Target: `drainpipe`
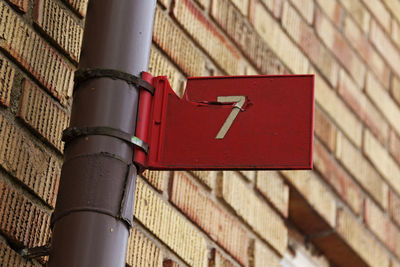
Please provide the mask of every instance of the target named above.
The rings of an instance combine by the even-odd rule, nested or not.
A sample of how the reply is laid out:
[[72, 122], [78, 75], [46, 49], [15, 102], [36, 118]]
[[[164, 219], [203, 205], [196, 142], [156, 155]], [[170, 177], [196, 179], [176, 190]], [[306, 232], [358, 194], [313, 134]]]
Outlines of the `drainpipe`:
[[[133, 220], [133, 206], [136, 177], [136, 168], [133, 164], [134, 146], [119, 136], [121, 134], [133, 136], [136, 128], [139, 88], [120, 78], [108, 78], [101, 74], [81, 82], [75, 88], [70, 124], [70, 129], [74, 129], [67, 140], [64, 153], [64, 161], [55, 211], [52, 217], [52, 238], [49, 267], [124, 267], [131, 220]], [[110, 69], [125, 72], [139, 77], [142, 71], [147, 71], [148, 65], [155, 6], [155, 0], [91, 0], [88, 7], [79, 69]], [[110, 134], [109, 128], [114, 129]]]

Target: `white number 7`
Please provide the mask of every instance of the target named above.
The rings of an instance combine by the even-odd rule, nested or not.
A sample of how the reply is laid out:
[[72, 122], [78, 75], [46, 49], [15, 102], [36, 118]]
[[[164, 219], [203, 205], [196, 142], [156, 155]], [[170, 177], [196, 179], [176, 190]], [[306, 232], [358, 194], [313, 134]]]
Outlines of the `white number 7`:
[[231, 103], [236, 102], [236, 103], [233, 107], [231, 112], [225, 121], [215, 138], [218, 139], [223, 139], [228, 131], [232, 125], [233, 122], [236, 118], [239, 112], [242, 108], [246, 100], [246, 96], [218, 96], [217, 98], [217, 102], [226, 103]]

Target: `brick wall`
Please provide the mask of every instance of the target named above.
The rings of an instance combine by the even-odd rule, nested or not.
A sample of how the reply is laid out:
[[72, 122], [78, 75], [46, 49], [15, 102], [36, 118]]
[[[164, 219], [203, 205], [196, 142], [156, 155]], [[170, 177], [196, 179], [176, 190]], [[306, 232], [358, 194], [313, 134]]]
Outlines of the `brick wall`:
[[[314, 171], [217, 172], [213, 171], [171, 172], [146, 171], [138, 179], [136, 191], [135, 222], [130, 236], [127, 266], [280, 266], [280, 261], [296, 263], [300, 266], [368, 266], [391, 267], [400, 266], [400, 0], [158, 0], [156, 11], [149, 71], [154, 75], [167, 75], [175, 91], [181, 95], [187, 76], [315, 73], [315, 117]], [[50, 237], [49, 220], [55, 204], [62, 161], [63, 144], [60, 140], [61, 132], [69, 123], [73, 75], [78, 63], [88, 0], [0, 0], [0, 266], [42, 266], [47, 259], [27, 260], [18, 254], [21, 248], [47, 244]]]

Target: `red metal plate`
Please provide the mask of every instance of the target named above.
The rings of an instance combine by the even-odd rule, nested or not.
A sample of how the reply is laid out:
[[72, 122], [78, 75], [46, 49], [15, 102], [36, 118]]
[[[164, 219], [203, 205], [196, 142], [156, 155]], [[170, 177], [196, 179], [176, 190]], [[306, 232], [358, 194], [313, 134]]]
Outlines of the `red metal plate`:
[[[146, 139], [150, 147], [149, 155], [141, 164], [150, 169], [312, 169], [313, 121], [314, 99], [314, 75], [285, 75], [283, 76], [250, 76], [189, 78], [184, 96], [181, 100], [171, 89], [166, 77], [158, 77], [153, 80], [156, 90], [151, 109], [149, 135]], [[226, 134], [220, 133], [221, 128], [226, 129]], [[233, 106], [243, 104], [240, 109]], [[227, 120], [227, 127], [222, 127]], [[229, 121], [228, 116], [235, 117]], [[230, 99], [226, 96], [237, 96]]]

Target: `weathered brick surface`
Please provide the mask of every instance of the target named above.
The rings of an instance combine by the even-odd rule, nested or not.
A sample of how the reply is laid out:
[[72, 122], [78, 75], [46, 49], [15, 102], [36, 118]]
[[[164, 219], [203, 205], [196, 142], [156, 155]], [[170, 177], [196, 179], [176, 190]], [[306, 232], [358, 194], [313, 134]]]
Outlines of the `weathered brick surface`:
[[358, 253], [363, 260], [370, 266], [383, 267], [389, 267], [389, 256], [379, 244], [378, 245], [369, 232], [367, 232], [363, 225], [359, 222], [348, 212], [342, 209], [343, 210], [339, 210], [337, 222], [337, 231], [356, 253]]
[[256, 188], [284, 217], [288, 217], [289, 189], [278, 172], [274, 171], [257, 171], [257, 177]]
[[76, 12], [81, 16], [84, 17], [86, 16], [86, 13], [89, 0], [62, 0], [66, 3]]
[[392, 156], [397, 162], [399, 165], [400, 163], [400, 137], [393, 131], [392, 130], [390, 134], [389, 145], [389, 150]]
[[338, 133], [337, 140], [336, 154], [336, 158], [341, 162], [348, 171], [365, 190], [379, 203], [381, 207], [386, 208], [388, 201], [388, 186], [379, 175], [375, 169], [371, 165], [363, 156], [342, 134]]
[[210, 171], [191, 171], [191, 172], [193, 175], [195, 177], [210, 189], [214, 187], [216, 172]]
[[[174, 261], [170, 259], [167, 259], [163, 261], [162, 266], [165, 267], [181, 267], [181, 265]], [[158, 266], [160, 266], [159, 264]]]
[[42, 136], [59, 151], [63, 152], [62, 131], [69, 126], [69, 115], [51, 99], [51, 97], [44, 92], [30, 81], [25, 79], [23, 83], [23, 91], [18, 116], [34, 130]]
[[333, 86], [336, 86], [338, 74], [339, 66], [336, 61], [333, 57], [319, 40], [313, 31], [306, 23], [289, 3], [290, 2], [285, 2], [283, 6], [282, 21], [283, 27], [287, 30], [289, 34], [295, 41], [300, 47], [303, 51]]
[[395, 192], [391, 190], [389, 193], [389, 212], [391, 217], [395, 223], [399, 226], [400, 226], [400, 197]]
[[0, 55], [0, 104], [4, 105], [4, 106], [8, 107], [10, 103], [10, 98], [11, 90], [13, 85], [15, 72], [15, 69], [10, 63], [4, 56]]
[[335, 190], [339, 194], [340, 198], [344, 200], [357, 215], [361, 212], [361, 207], [363, 200], [360, 188], [340, 166], [338, 162], [337, 163], [331, 154], [326, 150], [318, 140], [314, 140], [314, 167], [322, 174], [322, 178], [328, 182]]
[[287, 246], [287, 230], [282, 219], [269, 205], [254, 194], [254, 191], [249, 188], [244, 181], [242, 181], [238, 174], [234, 172], [224, 172], [224, 176], [218, 182], [218, 194], [236, 213], [240, 217], [258, 234], [282, 255], [285, 251]]
[[184, 213], [209, 235], [213, 239], [225, 249], [240, 262], [245, 265], [247, 261], [248, 238], [246, 233], [242, 227], [235, 221], [235, 219], [223, 210], [200, 190], [183, 172], [177, 172], [173, 178], [173, 183], [170, 195], [171, 201]]
[[83, 33], [83, 28], [75, 21], [73, 17], [58, 4], [52, 0], [36, 0], [35, 5], [34, 19], [36, 24], [51, 38], [76, 62], [78, 62], [80, 55]]
[[246, 16], [247, 16], [248, 13], [249, 3], [251, 1], [247, 0], [231, 0], [231, 1], [240, 11], [240, 12]]
[[242, 51], [261, 72], [267, 74], [276, 74], [283, 73], [284, 67], [264, 42], [250, 25], [248, 22], [233, 5], [229, 0], [213, 0], [211, 8], [211, 14], [222, 29], [229, 35]]
[[40, 149], [29, 140], [29, 137], [21, 133], [21, 131], [0, 114], [0, 165], [8, 172], [24, 184], [38, 196], [42, 199], [49, 205], [54, 207], [58, 188], [60, 172], [60, 162], [52, 156]]
[[273, 251], [260, 241], [256, 240], [255, 240], [252, 245], [251, 252], [250, 251], [251, 259], [251, 265], [249, 266], [257, 267], [261, 267], [265, 266], [272, 267], [279, 267], [281, 266], [280, 261], [280, 257], [273, 252]]
[[376, 80], [370, 73], [367, 78], [366, 91], [367, 94], [372, 101], [378, 108], [383, 114], [391, 124], [392, 127], [396, 130], [397, 134], [400, 134], [400, 125], [399, 121], [400, 115], [400, 108], [393, 100], [388, 93]]
[[156, 189], [161, 192], [165, 191], [165, 187], [167, 172], [163, 171], [157, 171], [145, 170], [142, 174], [141, 176], [145, 179]]
[[296, 0], [292, 1], [292, 3], [299, 11], [308, 24], [312, 24], [314, 15], [314, 10], [315, 4], [313, 0]]
[[284, 32], [280, 26], [262, 5], [259, 1], [253, 0], [251, 6], [250, 13], [250, 20], [256, 30], [271, 49], [282, 61], [286, 66], [286, 67], [294, 73], [307, 73], [309, 64], [308, 60], [300, 50], [289, 38]]
[[202, 76], [205, 72], [205, 65], [206, 65], [204, 57], [195, 46], [173, 23], [159, 8], [156, 8], [153, 32], [153, 39], [156, 44], [167, 53], [170, 58], [181, 68], [184, 73], [193, 76]]
[[157, 247], [154, 243], [138, 230], [132, 227], [130, 234], [128, 242], [128, 247], [126, 257], [126, 264], [132, 267], [139, 266], [153, 266], [155, 267], [162, 266], [163, 260], [161, 249]]
[[331, 152], [335, 150], [336, 142], [336, 134], [337, 130], [335, 126], [318, 106], [316, 106], [314, 110], [314, 132]]
[[0, 36], [3, 36], [0, 40], [0, 47], [4, 49], [13, 57], [30, 73], [44, 86], [46, 87], [51, 94], [65, 104], [67, 99], [72, 94], [73, 72], [72, 68], [66, 64], [63, 58], [58, 55], [50, 46], [12, 10], [2, 1], [0, 4]]
[[220, 251], [216, 249], [214, 249], [212, 255], [212, 256], [209, 262], [209, 267], [235, 267], [235, 266], [231, 261], [224, 257]]
[[9, 2], [19, 10], [24, 13], [26, 13], [28, 8], [28, 4], [29, 0], [8, 0]]
[[2, 241], [0, 241], [0, 266], [5, 267], [40, 267], [43, 265], [39, 264], [36, 260], [28, 260], [20, 256], [17, 252], [13, 250], [6, 244]]
[[377, 141], [369, 131], [364, 131], [364, 141], [363, 148], [364, 152], [380, 173], [395, 190], [400, 194], [400, 167], [393, 159], [383, 146]]
[[339, 93], [342, 97], [348, 104], [358, 116], [370, 129], [373, 134], [377, 136], [379, 140], [383, 143], [387, 141], [389, 133], [389, 127], [387, 123], [382, 116], [366, 96], [361, 90], [351, 79], [344, 71], [340, 71], [340, 80], [338, 89]]
[[320, 7], [324, 12], [336, 26], [340, 25], [343, 19], [345, 13], [343, 8], [337, 0], [316, 0]]
[[[284, 1], [280, 0], [262, 0], [260, 1], [266, 5], [266, 6], [272, 13], [275, 18], [279, 19], [281, 15], [282, 3]], [[251, 3], [252, 0], [250, 0]]]
[[0, 181], [0, 208], [2, 216], [0, 218], [0, 231], [11, 241], [20, 247], [32, 247], [44, 245], [47, 243], [50, 235], [50, 215], [39, 208], [19, 192], [3, 181]]
[[320, 76], [316, 74], [315, 77], [315, 96], [316, 102], [320, 105], [322, 109], [330, 115], [334, 121], [344, 132], [358, 147], [361, 146], [362, 130], [362, 126], [358, 119], [355, 116], [343, 102], [327, 84]]
[[367, 226], [385, 245], [391, 251], [398, 257], [400, 256], [400, 232], [398, 228], [390, 221], [389, 217], [386, 216], [383, 211], [376, 206], [372, 201], [367, 199], [365, 202], [364, 217], [364, 221]]
[[316, 12], [316, 20], [315, 25], [318, 36], [320, 37], [325, 44], [333, 53], [344, 67], [351, 75], [359, 86], [363, 86], [366, 72], [366, 67], [363, 63], [351, 48], [347, 42], [339, 32], [335, 28], [325, 15], [321, 12]]
[[191, 36], [210, 56], [216, 63], [230, 75], [243, 73], [240, 54], [237, 49], [230, 45], [228, 40], [222, 36], [214, 25], [207, 20], [199, 9], [189, 0], [175, 0], [174, 4], [173, 13], [178, 22]]
[[134, 213], [136, 218], [148, 229], [170, 248], [174, 251], [188, 264], [192, 266], [206, 266], [208, 260], [207, 257], [207, 246], [205, 238], [200, 234], [196, 228], [192, 225], [176, 210], [162, 200], [160, 196], [156, 193], [139, 178], [136, 185], [135, 200], [135, 209]]
[[325, 219], [328, 224], [333, 227], [335, 226], [336, 212], [336, 204], [335, 199], [333, 195], [319, 179], [319, 177], [312, 172], [308, 171], [284, 171], [283, 174], [288, 180], [317, 212], [321, 216]]

